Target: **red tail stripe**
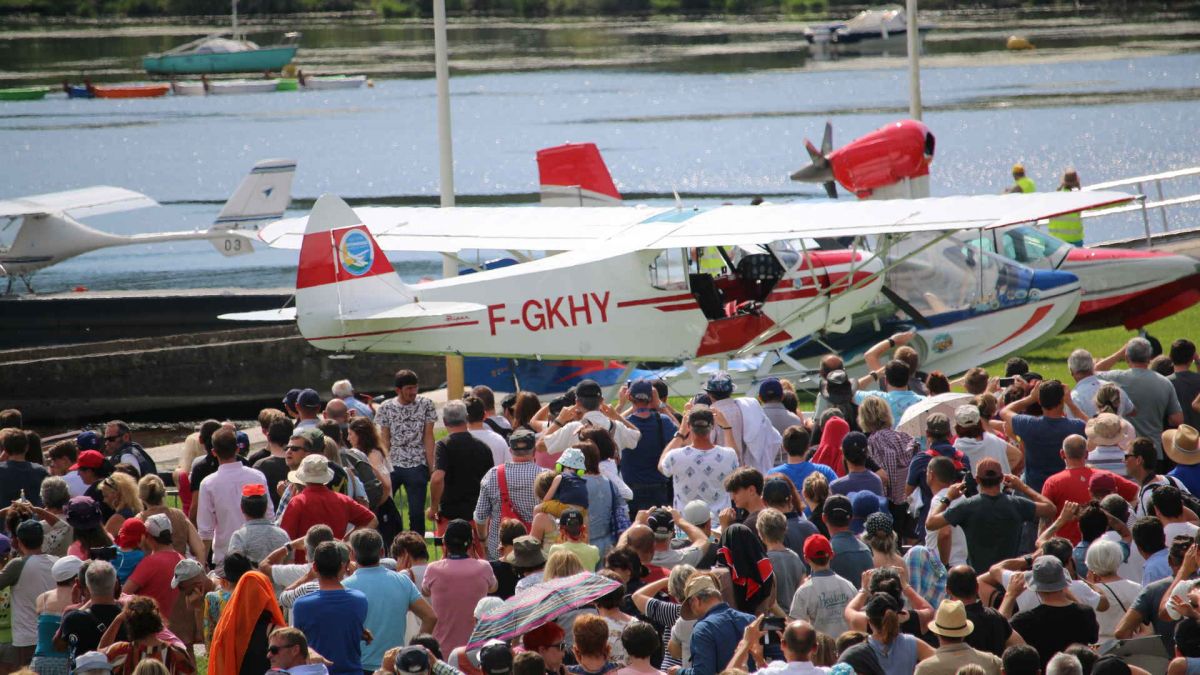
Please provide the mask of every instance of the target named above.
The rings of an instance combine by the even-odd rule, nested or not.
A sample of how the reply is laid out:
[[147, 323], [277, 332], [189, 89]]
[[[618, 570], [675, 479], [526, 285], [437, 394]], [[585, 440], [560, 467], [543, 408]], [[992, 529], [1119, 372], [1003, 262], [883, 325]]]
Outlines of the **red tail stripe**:
[[[394, 269], [383, 251], [365, 226], [360, 224], [351, 227], [305, 234], [302, 243], [298, 268], [296, 286], [297, 290], [383, 274], [394, 274]], [[358, 275], [350, 274], [339, 259], [339, 249], [344, 238], [354, 231], [361, 231], [370, 241], [372, 255], [371, 264], [368, 270]]]
[[317, 341], [364, 337], [425, 330], [477, 325], [480, 323], [477, 319], [470, 321], [465, 321], [424, 326], [401, 328], [327, 336], [307, 338], [310, 341]]
[[1044, 305], [1037, 308], [1031, 317], [1019, 328], [1003, 340], [988, 348], [988, 352], [1010, 341], [1028, 330], [1045, 317], [1052, 309], [1052, 305]]

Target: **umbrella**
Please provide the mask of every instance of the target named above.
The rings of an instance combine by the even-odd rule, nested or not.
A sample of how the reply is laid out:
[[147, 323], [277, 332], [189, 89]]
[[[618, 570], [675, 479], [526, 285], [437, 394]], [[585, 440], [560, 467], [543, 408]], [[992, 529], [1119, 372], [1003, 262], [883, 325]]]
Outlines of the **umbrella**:
[[905, 432], [917, 439], [925, 437], [925, 427], [928, 416], [936, 412], [946, 415], [953, 424], [956, 408], [962, 405], [970, 403], [973, 398], [970, 394], [948, 392], [929, 397], [915, 403], [907, 408], [896, 426], [897, 430]]
[[571, 611], [578, 609], [611, 592], [619, 586], [618, 582], [590, 572], [583, 572], [575, 575], [538, 583], [511, 597], [493, 611], [484, 613], [479, 619], [467, 645], [467, 649], [476, 649], [492, 639], [509, 640], [547, 623]]

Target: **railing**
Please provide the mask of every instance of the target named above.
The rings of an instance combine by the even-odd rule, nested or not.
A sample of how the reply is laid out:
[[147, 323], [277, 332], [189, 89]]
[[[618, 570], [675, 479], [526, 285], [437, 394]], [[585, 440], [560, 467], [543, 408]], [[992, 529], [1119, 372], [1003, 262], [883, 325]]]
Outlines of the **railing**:
[[[1196, 230], [1200, 230], [1200, 226], [1172, 231], [1168, 216], [1168, 207], [1200, 202], [1200, 193], [1180, 197], [1166, 198], [1163, 189], [1164, 182], [1195, 176], [1200, 177], [1200, 167], [1192, 167], [1178, 170], [1088, 185], [1083, 190], [1092, 191], [1134, 186], [1141, 197], [1134, 203], [1118, 207], [1088, 211], [1082, 214], [1084, 218], [1107, 216], [1136, 211], [1140, 211], [1144, 230], [1146, 247], [1152, 246], [1155, 238]], [[1162, 233], [1152, 233], [1150, 210], [1157, 210], [1161, 220]], [[1156, 197], [1156, 201], [1149, 201], [1146, 186], [1152, 185]]]

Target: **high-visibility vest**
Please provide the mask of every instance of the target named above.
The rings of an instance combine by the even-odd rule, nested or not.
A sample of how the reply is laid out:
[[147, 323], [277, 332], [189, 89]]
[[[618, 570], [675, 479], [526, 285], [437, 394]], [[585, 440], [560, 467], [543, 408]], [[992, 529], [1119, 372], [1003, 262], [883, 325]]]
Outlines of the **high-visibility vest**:
[[725, 262], [719, 251], [714, 247], [706, 247], [698, 250], [699, 258], [699, 268], [700, 272], [716, 276], [721, 274], [725, 266]]
[[1026, 177], [1022, 177], [1015, 180], [1022, 193], [1033, 193], [1036, 191], [1036, 187], [1033, 181]]
[[[1082, 246], [1084, 241], [1084, 232], [1081, 212], [1077, 211], [1060, 215], [1050, 219], [1048, 225], [1049, 234], [1073, 246]], [[1059, 191], [1071, 191], [1068, 189], [1063, 189]]]

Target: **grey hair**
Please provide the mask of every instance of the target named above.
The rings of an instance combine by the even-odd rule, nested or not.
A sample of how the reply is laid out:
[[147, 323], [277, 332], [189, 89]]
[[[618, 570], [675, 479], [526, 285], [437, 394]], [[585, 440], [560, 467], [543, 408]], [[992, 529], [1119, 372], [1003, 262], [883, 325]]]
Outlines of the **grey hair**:
[[338, 398], [345, 398], [353, 395], [354, 391], [351, 382], [347, 379], [337, 381], [332, 384], [331, 391], [332, 395]]
[[1054, 655], [1047, 664], [1045, 671], [1045, 675], [1083, 675], [1083, 668], [1081, 663], [1078, 658], [1073, 655], [1061, 652]]
[[467, 423], [468, 419], [466, 404], [459, 400], [447, 401], [443, 409], [442, 414], [444, 424], [448, 426], [457, 426]]
[[1130, 340], [1127, 345], [1125, 351], [1127, 361], [1131, 363], [1139, 363], [1137, 364], [1149, 363], [1152, 358], [1153, 349], [1150, 342], [1144, 338], [1138, 337]]
[[85, 577], [85, 582], [89, 592], [94, 597], [105, 597], [114, 595], [116, 589], [117, 575], [115, 568], [109, 562], [101, 560], [92, 560], [89, 565]]
[[1119, 544], [1113, 541], [1105, 539], [1097, 539], [1088, 547], [1085, 558], [1088, 570], [1102, 576], [1115, 574], [1123, 560], [1124, 556], [1123, 550]]
[[668, 592], [672, 598], [678, 600], [683, 598], [686, 582], [697, 570], [692, 566], [687, 564], [679, 564], [672, 569], [668, 578]]
[[63, 478], [54, 476], [44, 479], [40, 488], [40, 495], [44, 508], [60, 509], [68, 503], [71, 497], [68, 485]]
[[1075, 349], [1069, 356], [1067, 362], [1069, 371], [1073, 374], [1081, 374], [1093, 372], [1095, 368], [1095, 363], [1092, 355], [1087, 349]]

